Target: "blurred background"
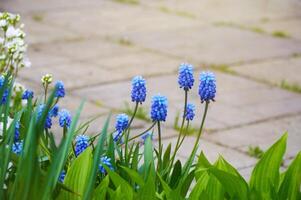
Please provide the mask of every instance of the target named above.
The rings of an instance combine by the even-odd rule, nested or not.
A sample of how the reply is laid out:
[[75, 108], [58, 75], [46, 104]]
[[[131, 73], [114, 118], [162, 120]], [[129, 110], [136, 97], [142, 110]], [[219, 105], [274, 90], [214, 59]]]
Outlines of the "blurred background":
[[[283, 168], [287, 166], [300, 149], [301, 139], [301, 0], [48, 0], [0, 0], [0, 10], [21, 14], [27, 36], [29, 57], [33, 67], [21, 70], [19, 79], [26, 87], [41, 92], [41, 76], [47, 73], [53, 74], [55, 80], [63, 80], [67, 88], [67, 97], [60, 102], [61, 106], [75, 111], [83, 98], [87, 100], [81, 117], [82, 121], [98, 116], [87, 132], [93, 134], [100, 130], [106, 117], [113, 110], [113, 117], [120, 112], [131, 114], [133, 107], [130, 97], [131, 78], [136, 75], [142, 75], [147, 79], [148, 93], [147, 101], [139, 111], [133, 127], [139, 131], [149, 126], [149, 108], [151, 96], [158, 93], [166, 95], [169, 101], [168, 119], [164, 125], [164, 140], [166, 144], [170, 142], [175, 143], [178, 128], [177, 119], [181, 114], [184, 101], [184, 92], [177, 86], [177, 74], [179, 63], [188, 62], [194, 65], [196, 80], [202, 70], [213, 70], [217, 77], [217, 93], [216, 102], [210, 104], [205, 133], [202, 137], [201, 148], [212, 162], [220, 154], [232, 163], [245, 177], [249, 177], [252, 168], [263, 151], [287, 130], [289, 134], [287, 151]], [[200, 102], [197, 92], [198, 80], [189, 96], [189, 101], [197, 105], [197, 116], [179, 154], [179, 159], [184, 159], [189, 155], [195, 132], [200, 124], [201, 116], [204, 107]]]

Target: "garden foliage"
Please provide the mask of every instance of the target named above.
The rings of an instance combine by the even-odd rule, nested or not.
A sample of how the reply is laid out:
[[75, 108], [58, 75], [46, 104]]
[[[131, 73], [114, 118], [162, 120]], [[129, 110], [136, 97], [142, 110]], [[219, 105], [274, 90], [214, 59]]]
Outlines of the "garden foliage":
[[[183, 92], [183, 109], [182, 120], [176, 145], [163, 147], [161, 137], [161, 126], [164, 122], [168, 113], [168, 101], [166, 97], [158, 94], [152, 97], [150, 116], [152, 121], [148, 129], [140, 133], [133, 133], [131, 126], [140, 105], [144, 103], [147, 96], [146, 80], [141, 75], [133, 78], [131, 96], [134, 108], [131, 116], [120, 114], [116, 116], [115, 130], [112, 132], [108, 129], [111, 117], [110, 115], [104, 123], [101, 131], [93, 136], [89, 136], [84, 134], [90, 123], [78, 123], [80, 114], [84, 104], [80, 105], [73, 117], [68, 110], [59, 107], [59, 103], [66, 94], [63, 82], [59, 81], [52, 85], [52, 75], [45, 75], [42, 79], [43, 95], [35, 97], [31, 90], [22, 89], [18, 96], [13, 96], [16, 77], [18, 69], [23, 66], [11, 66], [16, 55], [8, 51], [5, 43], [10, 42], [7, 36], [7, 30], [14, 28], [17, 33], [19, 29], [15, 28], [20, 17], [6, 13], [0, 13], [0, 24], [4, 35], [0, 38], [1, 58], [6, 57], [1, 61], [0, 94], [1, 99], [0, 112], [0, 199], [63, 199], [117, 199], [124, 200], [139, 199], [143, 200], [164, 199], [180, 200], [185, 199], [264, 199], [294, 200], [301, 199], [300, 187], [301, 181], [301, 152], [297, 155], [290, 165], [284, 172], [280, 172], [286, 148], [287, 138], [286, 133], [262, 155], [253, 170], [250, 181], [245, 180], [234, 167], [221, 156], [213, 163], [209, 162], [203, 152], [197, 151], [200, 147], [199, 142], [202, 134], [209, 105], [213, 104], [216, 92], [216, 82], [214, 74], [210, 72], [201, 72], [199, 85], [200, 105], [195, 105], [188, 103], [188, 95], [194, 84], [193, 69], [192, 65], [184, 63], [180, 65], [178, 82]], [[184, 163], [177, 159], [177, 151], [181, 148], [191, 121], [195, 115], [194, 111], [196, 106], [204, 107], [203, 116], [190, 157]], [[58, 118], [58, 125], [62, 134], [60, 140], [57, 132], [51, 131], [55, 122], [54, 118]], [[25, 35], [14, 34], [22, 39]], [[153, 138], [158, 138], [156, 142]]]

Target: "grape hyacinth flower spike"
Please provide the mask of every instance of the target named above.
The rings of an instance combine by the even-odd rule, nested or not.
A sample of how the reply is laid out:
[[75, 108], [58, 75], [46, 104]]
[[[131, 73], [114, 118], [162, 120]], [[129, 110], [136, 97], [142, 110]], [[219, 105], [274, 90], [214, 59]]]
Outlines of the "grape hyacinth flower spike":
[[99, 169], [102, 174], [105, 174], [106, 172], [105, 168], [103, 167], [105, 166], [109, 168], [110, 170], [114, 170], [114, 169], [111, 163], [111, 159], [106, 156], [104, 156], [100, 158], [100, 162]]
[[129, 118], [128, 115], [127, 115], [123, 113], [124, 114], [118, 114], [116, 118], [116, 122], [115, 127], [117, 133], [115, 134], [113, 139], [114, 139], [115, 143], [116, 142], [120, 139], [120, 135], [121, 136], [123, 131], [127, 128], [129, 122]]
[[77, 156], [81, 154], [89, 145], [89, 138], [90, 140], [89, 136], [85, 135], [77, 135], [75, 139], [75, 155]]
[[180, 88], [182, 88], [186, 91], [187, 91], [192, 88], [192, 87], [194, 83], [193, 70], [193, 66], [190, 64], [186, 63], [182, 63], [179, 67], [179, 71], [178, 82], [180, 86]]
[[135, 76], [132, 80], [132, 87], [131, 96], [132, 102], [140, 103], [141, 104], [145, 101], [146, 97], [146, 83], [145, 79], [141, 76]]
[[20, 155], [23, 149], [23, 141], [19, 141], [21, 142], [17, 142], [13, 143], [12, 148], [13, 153], [16, 153], [14, 154]]
[[202, 72], [200, 75], [199, 93], [200, 98], [202, 103], [204, 102], [208, 102], [209, 103], [210, 101], [214, 101], [214, 100], [216, 93], [216, 80], [215, 75], [211, 72]]
[[[52, 124], [51, 114], [49, 113], [48, 113], [45, 120], [44, 128], [49, 129], [51, 128]], [[42, 116], [42, 114], [45, 108], [45, 106], [46, 105], [42, 104], [38, 106], [37, 111], [37, 116], [38, 120], [40, 120]]]
[[151, 111], [151, 119], [154, 121], [165, 121], [167, 116], [167, 112], [168, 102], [166, 97], [159, 94], [154, 96], [153, 96], [152, 100]]
[[25, 100], [32, 99], [34, 96], [34, 92], [31, 90], [25, 90], [22, 96], [22, 99]]
[[65, 127], [65, 126], [69, 128], [71, 124], [72, 118], [71, 120], [71, 115], [69, 111], [65, 109], [63, 109], [59, 112], [58, 116], [59, 114], [59, 124], [61, 127]]
[[195, 105], [190, 103], [188, 103], [186, 107], [186, 112], [185, 119], [188, 121], [192, 121], [195, 115]]
[[57, 81], [55, 85], [55, 97], [60, 98], [64, 97], [65, 95], [65, 90], [64, 83], [61, 81]]

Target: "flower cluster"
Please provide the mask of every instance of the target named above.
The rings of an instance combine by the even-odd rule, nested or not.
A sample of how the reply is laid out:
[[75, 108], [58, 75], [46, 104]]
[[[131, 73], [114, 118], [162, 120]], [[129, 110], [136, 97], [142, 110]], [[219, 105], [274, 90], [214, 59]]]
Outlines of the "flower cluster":
[[26, 54], [27, 46], [24, 40], [25, 38], [25, 34], [23, 31], [24, 25], [22, 24], [18, 26], [20, 20], [20, 16], [5, 12], [0, 14], [0, 30], [2, 30], [2, 33], [0, 33], [0, 71], [12, 70], [23, 67], [29, 67], [32, 65], [28, 59], [25, 54]]
[[22, 99], [26, 100], [31, 99], [34, 97], [34, 92], [31, 90], [25, 90], [22, 96]]
[[179, 71], [178, 82], [180, 86], [180, 88], [184, 88], [182, 89], [187, 90], [191, 89], [194, 83], [193, 70], [193, 66], [190, 64], [186, 63], [182, 63], [179, 68]]
[[156, 95], [152, 97], [151, 114], [151, 119], [154, 121], [165, 121], [167, 116], [167, 110], [168, 102], [166, 97], [161, 95]]
[[214, 101], [215, 96], [216, 92], [216, 80], [215, 75], [211, 72], [202, 72], [200, 75], [199, 93], [199, 94], [201, 101], [202, 102], [206, 101], [207, 102]]
[[59, 117], [59, 125], [62, 127], [70, 127], [72, 120], [72, 119], [71, 115], [69, 111], [65, 109], [63, 109], [58, 113]]
[[89, 136], [85, 135], [77, 135], [75, 139], [75, 155], [77, 156], [81, 154], [89, 145], [89, 138], [90, 140]]
[[55, 97], [60, 98], [64, 97], [65, 95], [65, 90], [64, 83], [61, 81], [57, 81], [55, 85]]
[[135, 76], [132, 80], [132, 86], [131, 97], [133, 102], [140, 103], [144, 102], [146, 97], [146, 83], [145, 79], [141, 76]]
[[120, 136], [121, 136], [123, 131], [127, 128], [129, 122], [129, 118], [128, 115], [124, 114], [119, 114], [116, 116], [116, 120], [115, 127], [116, 131], [114, 135], [113, 136], [114, 141], [117, 142], [119, 139], [120, 141]]
[[100, 160], [99, 171], [103, 174], [107, 173], [106, 172], [106, 169], [103, 167], [105, 166], [109, 168], [110, 170], [114, 170], [114, 169], [111, 163], [111, 158], [106, 157], [108, 156], [104, 156], [100, 158]]
[[23, 141], [21, 141], [13, 143], [12, 148], [12, 150], [15, 154], [20, 155], [23, 149]]
[[[1, 105], [5, 104], [9, 93], [9, 91], [6, 87], [6, 89], [4, 89], [2, 96], [0, 100], [0, 105]], [[2, 89], [4, 85], [5, 79], [3, 75], [1, 75], [0, 78], [0, 90]]]
[[185, 117], [187, 121], [192, 121], [195, 115], [195, 106], [193, 104], [189, 103], [190, 104], [187, 104], [186, 108], [186, 112]]
[[[58, 114], [59, 107], [56, 105], [54, 105], [50, 110], [46, 117], [44, 126], [46, 129], [50, 129], [52, 126], [52, 118], [57, 116]], [[40, 104], [37, 109], [37, 116], [38, 120], [40, 120], [44, 111], [46, 108], [45, 104]]]

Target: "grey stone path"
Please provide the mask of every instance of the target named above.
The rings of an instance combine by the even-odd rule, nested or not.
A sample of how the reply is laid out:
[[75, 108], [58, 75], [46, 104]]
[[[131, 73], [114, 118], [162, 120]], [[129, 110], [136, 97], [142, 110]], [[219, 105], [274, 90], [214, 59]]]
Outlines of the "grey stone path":
[[[75, 111], [82, 98], [88, 99], [82, 117], [82, 121], [97, 115], [101, 116], [91, 126], [89, 132], [94, 133], [100, 129], [105, 118], [112, 109], [117, 114], [124, 106], [124, 102], [130, 102], [130, 79], [135, 75], [142, 75], [147, 78], [148, 90], [148, 100], [143, 106], [148, 113], [151, 95], [158, 93], [168, 96], [169, 102], [168, 120], [164, 125], [164, 143], [175, 143], [177, 134], [173, 126], [175, 117], [182, 108], [184, 93], [177, 87], [177, 69], [180, 62], [187, 61], [194, 65], [197, 73], [209, 69], [217, 74], [218, 92], [215, 103], [210, 104], [205, 133], [202, 138], [201, 148], [212, 162], [221, 154], [242, 172], [248, 178], [257, 159], [249, 155], [248, 148], [258, 146], [264, 150], [279, 138], [285, 130], [289, 133], [287, 153], [284, 168], [288, 165], [293, 157], [300, 151], [301, 135], [301, 0], [252, 0], [207, 0], [203, 1], [189, 0], [94, 0], [84, 1], [78, 0], [50, 1], [26, 0], [2, 0], [0, 6], [4, 10], [20, 13], [26, 26], [29, 44], [29, 55], [34, 67], [22, 71], [20, 78], [27, 86], [39, 91], [40, 77], [46, 73], [52, 73], [57, 80], [61, 79], [66, 83], [68, 94], [62, 105]], [[191, 102], [197, 104], [197, 116], [192, 126], [198, 128], [203, 108], [197, 94], [197, 86], [195, 86], [189, 96]], [[179, 158], [184, 160], [188, 155], [195, 138], [189, 135], [179, 153]], [[149, 123], [138, 119], [134, 124], [137, 131], [147, 127]]]

